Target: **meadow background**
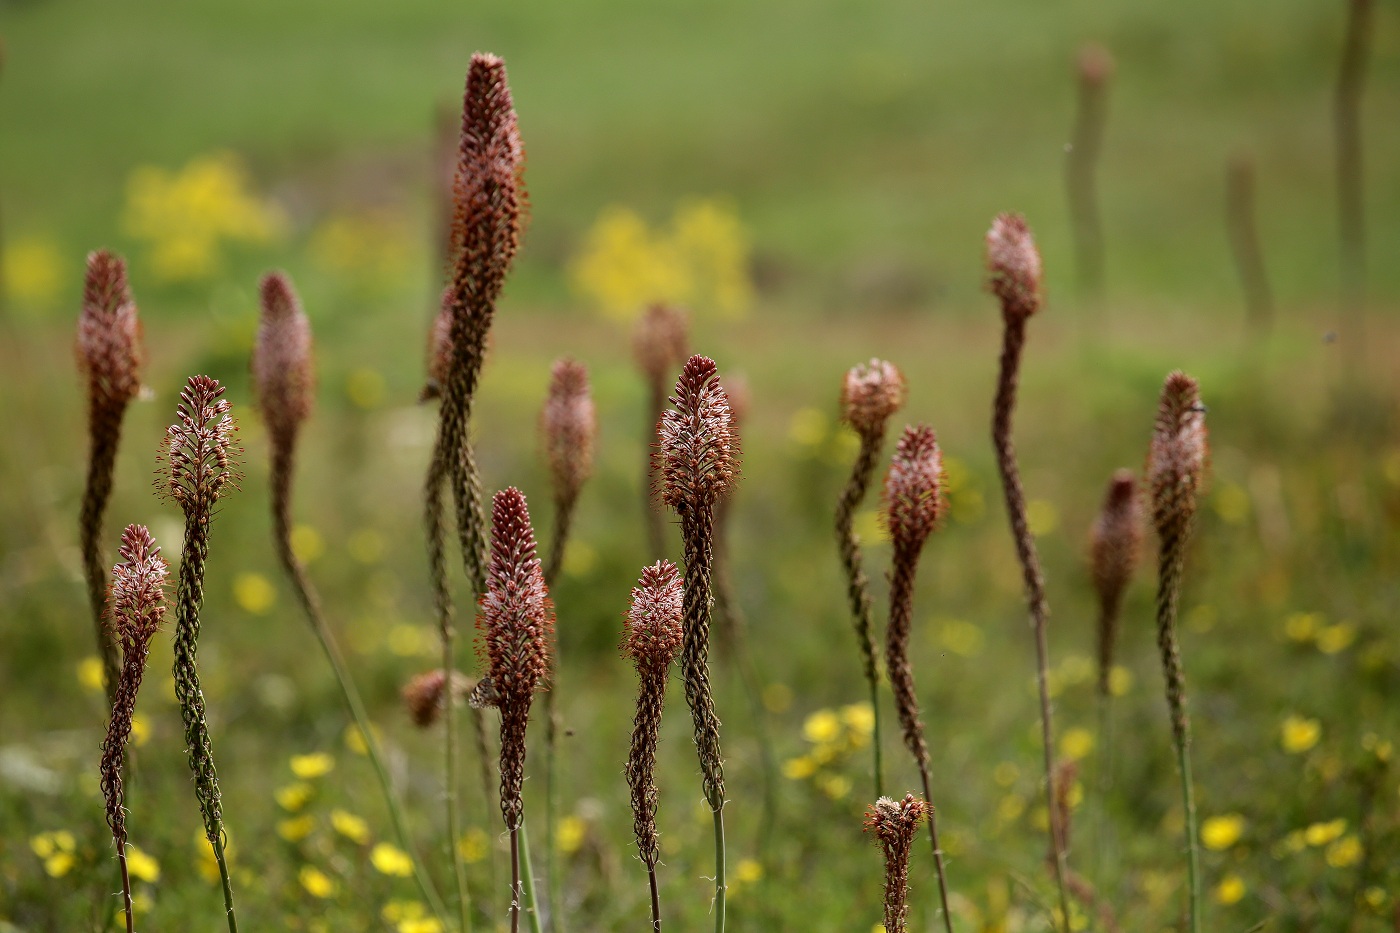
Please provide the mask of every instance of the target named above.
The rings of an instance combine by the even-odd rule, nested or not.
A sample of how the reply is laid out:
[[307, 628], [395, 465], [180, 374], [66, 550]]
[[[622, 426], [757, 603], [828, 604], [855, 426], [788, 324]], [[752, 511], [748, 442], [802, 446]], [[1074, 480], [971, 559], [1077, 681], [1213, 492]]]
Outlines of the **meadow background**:
[[[1182, 618], [1212, 930], [1394, 930], [1400, 896], [1400, 703], [1400, 446], [1396, 408], [1400, 283], [1400, 10], [1378, 4], [1364, 108], [1369, 280], [1365, 357], [1346, 365], [1340, 356], [1331, 101], [1346, 10], [1341, 2], [891, 2], [436, 4], [11, 0], [0, 5], [0, 258], [0, 931], [113, 929], [120, 900], [95, 767], [105, 720], [76, 545], [86, 422], [71, 349], [86, 252], [105, 245], [127, 255], [148, 341], [150, 398], [129, 410], [107, 531], [143, 521], [174, 557], [179, 511], [152, 494], [155, 449], [185, 376], [205, 372], [228, 384], [246, 450], [245, 478], [214, 524], [201, 657], [241, 912], [248, 929], [424, 931], [412, 884], [384, 854], [389, 822], [327, 670], [269, 549], [265, 440], [247, 386], [259, 274], [288, 270], [316, 329], [320, 391], [299, 464], [298, 538], [390, 753], [424, 853], [441, 852], [439, 743], [411, 728], [397, 691], [436, 654], [418, 497], [436, 413], [417, 403], [428, 326], [440, 284], [437, 123], [457, 106], [469, 54], [483, 48], [506, 58], [527, 153], [531, 225], [498, 315], [475, 422], [486, 488], [524, 488], [542, 532], [551, 520], [535, 425], [552, 359], [569, 353], [589, 365], [601, 422], [598, 470], [583, 494], [558, 603], [564, 794], [559, 846], [571, 930], [641, 928], [646, 875], [635, 859], [623, 779], [635, 678], [615, 650], [629, 590], [647, 557], [640, 511], [646, 391], [629, 358], [630, 315], [656, 291], [691, 305], [693, 347], [749, 379], [753, 400], [734, 511], [733, 564], [779, 776], [777, 830], [759, 844], [763, 752], [736, 674], [715, 659], [730, 790], [732, 928], [867, 930], [880, 918], [880, 855], [859, 832], [870, 789], [861, 675], [830, 527], [856, 443], [836, 419], [841, 374], [874, 355], [900, 364], [912, 387], [903, 419], [933, 423], [949, 460], [952, 518], [924, 553], [913, 643], [959, 929], [1032, 932], [1049, 924], [1032, 651], [988, 436], [1000, 317], [982, 286], [982, 236], [996, 211], [1024, 211], [1045, 257], [1049, 306], [1032, 322], [1016, 436], [1049, 588], [1060, 753], [1084, 759], [1071, 864], [1094, 879], [1130, 930], [1172, 929], [1182, 911], [1181, 816], [1152, 630], [1150, 571], [1130, 591], [1115, 709], [1114, 785], [1106, 798], [1094, 788], [1093, 599], [1084, 564], [1085, 535], [1112, 469], [1142, 464], [1162, 376], [1178, 366], [1200, 379], [1213, 438], [1212, 480], [1189, 570]], [[137, 884], [144, 928], [218, 930], [224, 923], [189, 786], [163, 640], [143, 691], [128, 821], [148, 860]], [[1076, 96], [1072, 61], [1083, 41], [1102, 42], [1117, 60], [1099, 180], [1108, 254], [1104, 296], [1077, 294], [1062, 170]], [[707, 924], [709, 832], [679, 687], [673, 683], [662, 751], [663, 908], [673, 929]], [[1224, 233], [1224, 164], [1240, 149], [1256, 158], [1260, 234], [1279, 309], [1270, 335], [1249, 332]], [[464, 849], [484, 929], [505, 917], [501, 819], [468, 779]], [[932, 865], [916, 844], [912, 927], [935, 923]], [[871, 499], [859, 521], [878, 591], [887, 559]], [[892, 789], [916, 787], [913, 765], [892, 741], [886, 755]], [[526, 813], [543, 813], [530, 781]]]

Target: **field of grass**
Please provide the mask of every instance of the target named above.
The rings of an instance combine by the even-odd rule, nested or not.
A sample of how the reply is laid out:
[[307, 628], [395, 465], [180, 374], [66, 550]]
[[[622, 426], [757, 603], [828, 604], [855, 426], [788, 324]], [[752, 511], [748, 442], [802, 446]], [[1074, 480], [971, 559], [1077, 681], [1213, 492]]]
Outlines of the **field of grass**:
[[[633, 2], [443, 8], [439, 3], [100, 3], [33, 0], [0, 4], [0, 197], [8, 289], [0, 344], [0, 932], [117, 929], [120, 898], [96, 771], [105, 718], [76, 540], [86, 438], [71, 347], [86, 251], [107, 245], [127, 255], [150, 350], [147, 397], [128, 411], [107, 533], [143, 521], [174, 558], [180, 510], [152, 495], [156, 450], [185, 376], [205, 372], [226, 383], [240, 426], [244, 478], [214, 521], [201, 662], [224, 798], [240, 921], [250, 930], [412, 930], [416, 887], [371, 857], [393, 835], [368, 762], [348, 744], [341, 696], [269, 547], [267, 444], [247, 383], [259, 273], [280, 266], [296, 280], [317, 335], [319, 406], [304, 436], [295, 507], [314, 577], [383, 741], [438, 890], [451, 889], [442, 820], [441, 736], [414, 730], [397, 697], [406, 679], [438, 662], [418, 500], [437, 413], [415, 401], [437, 279], [431, 149], [434, 112], [453, 103], [473, 49], [506, 57], [528, 154], [531, 224], [496, 322], [474, 421], [486, 489], [524, 489], [543, 539], [553, 519], [535, 425], [552, 360], [567, 353], [588, 364], [601, 422], [596, 475], [584, 490], [558, 604], [563, 892], [568, 930], [643, 929], [648, 908], [623, 777], [636, 679], [616, 651], [629, 590], [647, 559], [640, 504], [646, 389], [631, 363], [627, 331], [570, 290], [568, 267], [602, 208], [621, 203], [658, 225], [688, 196], [726, 199], [750, 237], [757, 299], [737, 321], [694, 308], [693, 348], [749, 380], [753, 397], [733, 515], [733, 571], [764, 703], [761, 731], [726, 655], [713, 657], [730, 787], [730, 927], [736, 930], [870, 930], [881, 917], [881, 857], [859, 826], [873, 795], [858, 705], [866, 697], [832, 533], [832, 510], [855, 450], [835, 405], [843, 372], [874, 355], [898, 362], [911, 383], [904, 419], [934, 424], [949, 461], [951, 517], [924, 553], [912, 639], [958, 930], [1035, 931], [1051, 927], [1032, 641], [988, 435], [1001, 320], [983, 286], [982, 235], [997, 210], [1025, 211], [1043, 249], [1050, 304], [1031, 324], [1016, 437], [1048, 583], [1059, 753], [1082, 760], [1070, 864], [1095, 882], [1128, 930], [1180, 929], [1185, 879], [1174, 759], [1156, 652], [1150, 558], [1127, 596], [1110, 789], [1100, 791], [1087, 531], [1113, 468], [1142, 466], [1163, 375], [1180, 367], [1200, 379], [1212, 438], [1211, 474], [1182, 604], [1210, 930], [1393, 930], [1400, 921], [1400, 634], [1400, 443], [1394, 349], [1400, 345], [1400, 123], [1400, 16], [1377, 8], [1365, 106], [1370, 305], [1365, 356], [1347, 365], [1324, 334], [1340, 326], [1329, 112], [1343, 4], [1121, 3], [705, 3], [679, 11]], [[140, 928], [221, 930], [221, 898], [200, 830], [162, 636], [148, 672], [129, 794], [131, 838], [160, 868], [137, 883]], [[249, 191], [278, 205], [276, 235], [221, 244], [213, 271], [181, 282], [155, 274], [150, 243], [124, 225], [131, 176], [222, 151], [241, 158]], [[1078, 300], [1061, 171], [1074, 102], [1071, 56], [1092, 38], [1118, 58], [1101, 176], [1108, 258], [1105, 298]], [[672, 682], [661, 750], [662, 905], [669, 930], [709, 925], [710, 830], [679, 682]], [[1247, 334], [1222, 222], [1225, 158], [1243, 146], [1257, 158], [1261, 236], [1280, 307], [1272, 336]], [[483, 794], [464, 727], [467, 872], [481, 930], [504, 924], [509, 880], [500, 815]], [[911, 929], [940, 928], [931, 860], [921, 841], [913, 853]], [[873, 496], [859, 516], [881, 621], [889, 547], [878, 539]], [[902, 794], [919, 783], [886, 710], [886, 780]], [[762, 840], [764, 733], [779, 767], [775, 832]], [[540, 738], [532, 731], [525, 811], [541, 847]]]

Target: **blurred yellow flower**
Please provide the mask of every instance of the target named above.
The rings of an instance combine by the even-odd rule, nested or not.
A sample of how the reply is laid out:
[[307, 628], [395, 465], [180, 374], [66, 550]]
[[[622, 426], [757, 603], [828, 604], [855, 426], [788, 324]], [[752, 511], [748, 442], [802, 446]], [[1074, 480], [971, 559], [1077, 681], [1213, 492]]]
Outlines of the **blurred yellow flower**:
[[1212, 504], [1218, 516], [1227, 524], [1240, 525], [1246, 521], [1250, 512], [1251, 504], [1248, 492], [1240, 484], [1227, 481], [1219, 485], [1212, 497]]
[[479, 828], [473, 827], [468, 830], [458, 842], [458, 851], [463, 860], [468, 864], [474, 864], [484, 860], [489, 852], [489, 838], [485, 832]]
[[1112, 696], [1119, 697], [1126, 695], [1131, 689], [1133, 682], [1133, 675], [1127, 668], [1120, 665], [1115, 665], [1110, 668], [1109, 675], [1109, 691]]
[[295, 843], [305, 839], [313, 830], [315, 825], [314, 818], [309, 814], [282, 820], [277, 823], [276, 830], [279, 837], [288, 842]]
[[323, 776], [333, 770], [335, 766], [335, 760], [326, 752], [317, 752], [303, 755], [293, 755], [290, 760], [290, 767], [294, 775], [303, 780], [309, 780]]
[[840, 710], [840, 718], [847, 728], [857, 735], [868, 736], [873, 733], [874, 725], [874, 714], [870, 702], [863, 702], [843, 706]]
[[336, 832], [353, 842], [360, 845], [366, 844], [371, 836], [368, 825], [364, 819], [341, 809], [333, 809], [330, 815], [331, 825]]
[[830, 775], [822, 778], [818, 781], [819, 788], [829, 799], [836, 800], [842, 799], [849, 795], [852, 789], [852, 781], [844, 775]]
[[235, 601], [245, 611], [254, 615], [264, 615], [275, 602], [276, 593], [272, 584], [264, 575], [254, 572], [244, 572], [236, 575], [233, 584]]
[[[197, 858], [196, 867], [200, 875], [208, 882], [212, 884], [220, 882], [221, 878], [219, 867], [211, 845], [202, 829], [197, 829], [194, 836], [194, 843]], [[225, 861], [230, 864], [233, 860], [234, 848], [232, 841], [226, 835], [224, 846]]]
[[732, 205], [720, 200], [708, 199], [687, 199], [678, 206], [673, 218], [671, 237], [676, 254], [689, 266], [689, 277], [694, 290], [688, 300], [699, 308], [712, 309], [721, 317], [732, 319], [742, 316], [753, 301], [753, 288], [749, 273], [750, 244], [747, 232]]
[[1294, 613], [1285, 620], [1285, 633], [1288, 639], [1295, 642], [1304, 643], [1313, 640], [1322, 624], [1322, 616], [1317, 613]]
[[816, 763], [809, 757], [803, 756], [786, 760], [782, 767], [783, 772], [786, 777], [793, 780], [801, 780], [809, 777], [816, 772]]
[[1048, 535], [1054, 532], [1060, 522], [1057, 508], [1051, 501], [1043, 499], [1033, 499], [1026, 503], [1026, 515], [1027, 523], [1032, 534], [1037, 537]]
[[1012, 761], [1002, 761], [997, 764], [993, 770], [992, 776], [995, 783], [1002, 787], [1011, 787], [1019, 777], [1021, 769]]
[[91, 692], [101, 692], [104, 688], [104, 673], [101, 659], [94, 655], [90, 655], [83, 658], [77, 665], [77, 674], [80, 685], [85, 689]]
[[1208, 849], [1221, 851], [1231, 848], [1241, 839], [1247, 824], [1245, 818], [1237, 813], [1208, 817], [1201, 825], [1200, 834], [1202, 844]]
[[1346, 868], [1357, 864], [1362, 858], [1364, 854], [1364, 849], [1360, 840], [1356, 835], [1347, 835], [1329, 845], [1325, 852], [1325, 858], [1329, 866], [1336, 868]]
[[17, 238], [6, 244], [0, 266], [4, 271], [4, 283], [8, 297], [21, 306], [46, 306], [58, 296], [63, 280], [63, 266], [57, 245], [45, 238], [28, 236]]
[[334, 896], [338, 889], [336, 882], [316, 867], [309, 865], [305, 865], [299, 871], [298, 878], [301, 885], [306, 892], [319, 899], [326, 899]]
[[579, 850], [585, 838], [587, 826], [584, 820], [574, 815], [569, 815], [560, 820], [556, 831], [555, 845], [558, 852], [569, 855]]
[[[357, 724], [351, 723], [345, 729], [343, 733], [343, 742], [347, 749], [357, 755], [368, 756], [368, 745], [364, 735]], [[379, 728], [372, 723], [370, 727], [372, 736], [378, 741], [382, 738]]]
[[314, 796], [314, 789], [311, 785], [304, 782], [297, 782], [277, 789], [274, 793], [274, 798], [283, 809], [293, 813], [299, 810]]
[[361, 367], [352, 371], [346, 379], [345, 387], [346, 395], [355, 406], [363, 410], [372, 410], [378, 407], [383, 401], [386, 389], [386, 384], [383, 375], [375, 369], [367, 367]]
[[382, 874], [400, 877], [407, 877], [413, 873], [412, 859], [405, 852], [392, 844], [382, 842], [375, 845], [371, 852], [371, 862], [374, 868]]
[[323, 539], [319, 532], [312, 526], [304, 524], [297, 524], [292, 530], [290, 535], [292, 548], [297, 560], [304, 564], [310, 564], [317, 560], [324, 552], [325, 548]]
[[1291, 754], [1299, 754], [1307, 751], [1316, 746], [1321, 736], [1321, 725], [1318, 720], [1290, 714], [1283, 722], [1281, 729], [1281, 743], [1284, 750]]
[[789, 709], [793, 700], [793, 693], [790, 687], [782, 683], [770, 683], [763, 688], [762, 697], [764, 707], [771, 713], [782, 713]]
[[764, 878], [764, 869], [761, 863], [751, 858], [743, 858], [735, 865], [732, 887], [741, 888], [753, 885]]
[[1316, 847], [1326, 845], [1340, 838], [1346, 831], [1347, 823], [1345, 819], [1339, 818], [1330, 821], [1313, 823], [1302, 831], [1302, 840], [1306, 845]]
[[125, 849], [128, 872], [133, 877], [147, 882], [154, 883], [160, 879], [161, 871], [158, 861], [131, 843], [127, 843]]
[[1227, 906], [1239, 902], [1244, 896], [1246, 892], [1245, 884], [1238, 874], [1229, 873], [1215, 887], [1213, 894], [1217, 903]]
[[309, 245], [309, 251], [314, 261], [325, 270], [341, 277], [349, 276], [363, 282], [376, 283], [391, 283], [403, 276], [412, 262], [410, 229], [403, 216], [381, 210], [332, 217], [321, 223], [312, 235]]
[[443, 927], [440, 921], [434, 917], [420, 917], [400, 921], [396, 926], [396, 933], [443, 933]]
[[806, 740], [813, 743], [825, 743], [834, 741], [842, 732], [841, 722], [834, 711], [823, 709], [810, 714], [805, 720], [803, 726], [803, 735]]
[[939, 630], [939, 640], [944, 648], [956, 655], [968, 658], [976, 657], [982, 652], [985, 639], [982, 631], [976, 624], [963, 620], [946, 620]]
[[76, 846], [76, 839], [69, 830], [55, 830], [38, 834], [30, 839], [30, 849], [43, 861], [45, 871], [50, 877], [59, 878], [67, 874], [72, 868], [76, 860], [74, 853]]
[[427, 912], [423, 903], [415, 900], [397, 899], [390, 899], [381, 910], [381, 917], [386, 923], [397, 924], [406, 920], [415, 920], [426, 916]]
[[1000, 821], [1010, 823], [1020, 818], [1026, 808], [1026, 801], [1019, 795], [1012, 794], [1005, 797], [998, 803], [997, 816]]
[[1325, 654], [1336, 654], [1350, 646], [1355, 640], [1357, 633], [1357, 628], [1354, 623], [1343, 621], [1323, 628], [1317, 632], [1316, 643], [1318, 650]]
[[133, 745], [138, 748], [145, 746], [150, 737], [150, 727], [146, 719], [138, 714], [132, 716], [131, 729], [131, 741]]
[[1076, 761], [1083, 759], [1091, 752], [1095, 744], [1094, 734], [1083, 728], [1071, 728], [1064, 733], [1060, 741], [1060, 752], [1063, 757]]

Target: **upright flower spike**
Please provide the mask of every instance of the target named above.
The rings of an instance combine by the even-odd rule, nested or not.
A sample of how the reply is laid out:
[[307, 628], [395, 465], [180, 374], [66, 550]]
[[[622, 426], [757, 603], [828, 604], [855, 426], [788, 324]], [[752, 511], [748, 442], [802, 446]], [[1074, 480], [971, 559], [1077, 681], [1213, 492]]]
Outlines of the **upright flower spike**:
[[120, 669], [118, 651], [103, 623], [106, 604], [106, 575], [101, 546], [103, 522], [112, 487], [115, 464], [125, 407], [138, 395], [144, 358], [138, 314], [129, 289], [124, 260], [103, 249], [88, 255], [82, 310], [79, 317], [75, 347], [79, 372], [85, 383], [88, 408], [89, 457], [84, 495], [80, 515], [80, 539], [90, 604], [108, 699], [114, 700]]
[[591, 396], [587, 368], [571, 358], [563, 358], [553, 364], [548, 392], [540, 417], [540, 427], [554, 491], [556, 510], [556, 523], [545, 575], [547, 583], [553, 584], [561, 566], [575, 503], [584, 483], [592, 473], [597, 425], [596, 410]]
[[185, 532], [177, 590], [177, 624], [174, 643], [174, 681], [185, 730], [186, 747], [206, 835], [220, 870], [230, 933], [237, 930], [226, 858], [221, 799], [196, 662], [210, 526], [218, 500], [237, 482], [235, 426], [219, 381], [203, 375], [191, 377], [181, 392], [176, 422], [168, 428], [162, 455], [164, 466], [162, 479], [166, 494], [182, 508], [185, 516]]
[[639, 682], [633, 733], [626, 774], [631, 791], [635, 833], [640, 857], [647, 867], [650, 886], [653, 930], [659, 932], [661, 927], [656, 867], [659, 857], [659, 839], [655, 820], [658, 803], [654, 772], [668, 671], [682, 647], [683, 584], [677, 568], [667, 560], [644, 568], [637, 586], [632, 590], [630, 610], [626, 613], [621, 651], [635, 664]]
[[524, 825], [522, 796], [528, 719], [535, 692], [546, 687], [551, 672], [550, 646], [554, 635], [554, 615], [539, 559], [525, 496], [513, 486], [496, 494], [493, 500], [490, 562], [478, 620], [487, 672], [470, 697], [472, 705], [497, 707], [501, 716], [500, 739], [500, 809], [511, 838], [512, 858], [512, 931], [518, 930], [521, 894], [520, 836]]
[[1110, 480], [1103, 504], [1090, 532], [1090, 570], [1099, 604], [1098, 637], [1099, 670], [1098, 689], [1101, 696], [1107, 696], [1123, 596], [1139, 559], [1143, 534], [1141, 504], [1135, 477], [1131, 471], [1123, 469], [1116, 472]]
[[686, 698], [692, 714], [694, 737], [702, 770], [704, 791], [714, 816], [716, 847], [716, 933], [724, 931], [725, 879], [722, 814], [725, 797], [719, 727], [709, 681], [708, 657], [711, 616], [715, 505], [737, 479], [739, 470], [739, 446], [732, 429], [732, 416], [713, 360], [696, 354], [685, 363], [670, 401], [672, 406], [662, 416], [658, 425], [659, 445], [656, 468], [661, 480], [661, 498], [680, 518], [684, 546], [685, 576], [683, 596], [684, 628], [682, 659]]
[[932, 813], [931, 806], [908, 793], [902, 801], [896, 801], [888, 797], [881, 797], [865, 812], [864, 831], [874, 836], [882, 848], [885, 859], [885, 879], [884, 928], [887, 933], [905, 933], [909, 882], [909, 863], [912, 844], [920, 822]]
[[1185, 679], [1176, 631], [1176, 616], [1187, 547], [1203, 482], [1208, 450], [1204, 411], [1196, 381], [1178, 370], [1166, 377], [1148, 455], [1147, 482], [1152, 494], [1154, 524], [1159, 540], [1159, 584], [1157, 598], [1158, 641], [1163, 665], [1167, 699], [1180, 772], [1186, 826], [1191, 927], [1192, 933], [1200, 931], [1200, 876], [1194, 792], [1189, 751], [1190, 729]]
[[647, 383], [648, 401], [646, 428], [648, 440], [644, 448], [646, 481], [643, 485], [644, 508], [651, 556], [660, 558], [666, 549], [661, 509], [657, 497], [660, 485], [656, 472], [654, 453], [657, 442], [657, 425], [667, 405], [667, 391], [673, 376], [689, 356], [689, 333], [685, 312], [672, 306], [656, 304], [649, 307], [637, 321], [632, 337], [633, 356]]
[[904, 403], [907, 392], [904, 376], [895, 365], [873, 357], [868, 363], [853, 367], [845, 373], [840, 398], [842, 419], [855, 430], [860, 441], [859, 452], [836, 508], [835, 526], [838, 550], [847, 581], [847, 593], [875, 721], [872, 744], [876, 796], [883, 796], [882, 748], [878, 694], [879, 674], [872, 629], [873, 612], [868, 580], [863, 569], [859, 538], [853, 528], [856, 510], [865, 498], [883, 446], [888, 420]]
[[916, 760], [928, 806], [930, 837], [937, 871], [945, 928], [952, 933], [945, 870], [931, 794], [930, 761], [908, 650], [912, 626], [914, 585], [919, 556], [928, 538], [936, 528], [945, 509], [942, 454], [931, 427], [920, 425], [907, 427], [899, 440], [884, 484], [883, 499], [886, 521], [892, 539], [893, 553], [890, 580], [890, 608], [886, 648], [886, 663], [906, 746]]
[[[1003, 343], [993, 415], [992, 434], [1011, 530], [1022, 569], [1036, 650], [1047, 802], [1050, 823], [1056, 822], [1053, 727], [1048, 681], [1048, 609], [1043, 578], [1026, 515], [1026, 506], [1011, 432], [1027, 321], [1042, 307], [1042, 260], [1023, 216], [1007, 212], [997, 216], [986, 236], [987, 288], [999, 299], [1004, 324]], [[1055, 850], [1054, 865], [1062, 927], [1068, 933], [1069, 904], [1066, 854], [1058, 844], [1060, 835], [1052, 824], [1049, 837]]]
[[161, 624], [166, 610], [164, 586], [168, 571], [159, 549], [145, 526], [132, 524], [123, 531], [119, 552], [121, 560], [113, 567], [107, 620], [122, 650], [123, 661], [107, 733], [102, 747], [101, 786], [105, 798], [107, 821], [113, 835], [121, 875], [124, 913], [128, 933], [133, 931], [132, 899], [125, 847], [127, 838], [123, 775], [126, 744], [130, 736], [136, 699], [147, 661], [150, 641]]
[[1075, 64], [1078, 88], [1078, 101], [1070, 145], [1066, 147], [1066, 183], [1073, 228], [1077, 272], [1080, 289], [1086, 296], [1097, 298], [1101, 295], [1104, 263], [1102, 229], [1095, 178], [1104, 135], [1108, 106], [1108, 89], [1115, 67], [1112, 55], [1102, 46], [1090, 42], [1079, 49]]

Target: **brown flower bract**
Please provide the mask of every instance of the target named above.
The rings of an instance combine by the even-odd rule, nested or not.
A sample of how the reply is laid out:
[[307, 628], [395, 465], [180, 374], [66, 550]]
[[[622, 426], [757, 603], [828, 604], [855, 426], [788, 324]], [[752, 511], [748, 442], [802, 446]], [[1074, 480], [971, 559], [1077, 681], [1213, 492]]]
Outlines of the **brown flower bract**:
[[82, 308], [77, 329], [76, 348], [79, 366], [88, 383], [89, 405], [95, 411], [119, 410], [136, 397], [140, 388], [140, 370], [144, 361], [139, 318], [129, 290], [125, 264], [122, 259], [104, 249], [88, 255]]
[[1040, 256], [1029, 228], [1023, 216], [1016, 213], [1002, 213], [996, 217], [986, 237], [986, 258], [989, 276], [987, 288], [1001, 300], [1004, 317], [1023, 319], [1035, 313], [1042, 305], [1042, 268]]
[[869, 362], [852, 367], [845, 375], [841, 396], [842, 418], [860, 434], [877, 436], [883, 433], [888, 418], [903, 405], [907, 393], [905, 379], [898, 367], [886, 361], [872, 358]]
[[597, 421], [595, 407], [591, 396], [586, 366], [570, 358], [563, 358], [554, 363], [551, 373], [551, 380], [540, 421], [545, 443], [547, 458], [557, 495], [566, 500], [572, 500], [592, 472]]
[[239, 477], [233, 459], [238, 450], [232, 440], [237, 427], [229, 413], [230, 403], [223, 397], [224, 387], [211, 377], [198, 375], [190, 378], [182, 389], [177, 407], [177, 421], [168, 428], [161, 455], [166, 464], [163, 479], [167, 494], [177, 502], [188, 516], [207, 515], [228, 485], [236, 484]]
[[883, 494], [888, 526], [896, 549], [917, 551], [936, 527], [943, 511], [943, 462], [933, 429], [925, 424], [906, 427], [897, 445], [886, 479]]
[[548, 677], [554, 625], [553, 607], [548, 597], [525, 496], [512, 486], [496, 494], [492, 504], [492, 533], [486, 592], [482, 599], [478, 626], [483, 632], [490, 690], [497, 696], [497, 706], [513, 702], [527, 702]]
[[671, 561], [662, 560], [643, 569], [637, 586], [631, 590], [631, 605], [626, 615], [621, 649], [623, 654], [634, 661], [639, 670], [664, 671], [680, 652], [682, 646], [683, 580], [677, 568]]
[[716, 364], [710, 359], [696, 354], [686, 362], [670, 400], [672, 407], [663, 414], [658, 427], [660, 446], [657, 454], [663, 501], [675, 511], [711, 506], [726, 492], [737, 476], [739, 445], [732, 428], [732, 418], [727, 398], [718, 381]]
[[314, 378], [312, 366], [312, 336], [309, 322], [287, 276], [279, 271], [264, 276], [260, 283], [261, 315], [251, 366], [255, 390], [268, 428], [276, 443], [287, 443], [311, 411], [314, 403]]
[[1194, 515], [1197, 495], [1203, 483], [1208, 448], [1204, 405], [1200, 402], [1198, 382], [1180, 371], [1173, 371], [1165, 380], [1148, 457], [1147, 475], [1154, 502], [1154, 519], [1160, 529], [1164, 521], [1178, 521]]

